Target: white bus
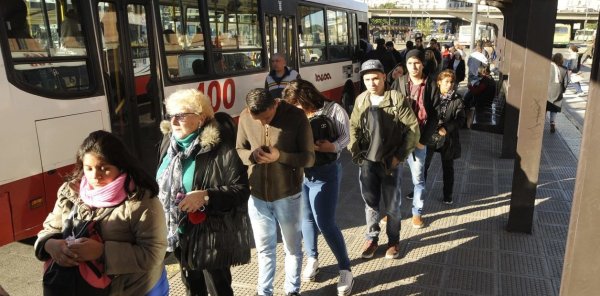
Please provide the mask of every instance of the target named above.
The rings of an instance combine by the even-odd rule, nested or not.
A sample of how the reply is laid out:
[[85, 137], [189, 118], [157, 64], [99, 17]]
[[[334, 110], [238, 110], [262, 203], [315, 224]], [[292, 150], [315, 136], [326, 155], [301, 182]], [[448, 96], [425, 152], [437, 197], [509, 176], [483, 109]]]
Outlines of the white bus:
[[575, 31], [575, 35], [574, 40], [577, 41], [585, 42], [593, 40], [596, 34], [596, 30], [592, 29], [579, 29]]
[[[496, 34], [493, 26], [486, 25], [480, 24], [476, 24], [476, 31], [475, 40], [488, 40], [494, 42], [496, 38]], [[459, 27], [459, 32], [458, 41], [460, 45], [466, 46], [470, 46], [472, 37], [472, 25], [464, 25]]]
[[0, 136], [3, 140], [0, 157], [0, 245], [35, 235], [47, 214], [54, 206], [57, 189], [63, 178], [72, 168], [77, 147], [90, 132], [99, 129], [109, 130], [121, 137], [151, 173], [155, 170], [157, 159], [156, 145], [161, 136], [158, 126], [163, 116], [163, 98], [179, 89], [197, 88], [210, 96], [215, 111], [224, 111], [236, 117], [245, 106], [245, 95], [252, 88], [263, 87], [269, 68], [269, 56], [274, 53], [285, 53], [288, 57], [288, 65], [299, 70], [303, 78], [312, 82], [330, 99], [347, 105], [351, 105], [359, 87], [359, 40], [367, 37], [367, 5], [358, 1], [326, 0], [125, 0], [121, 1], [107, 0], [3, 0], [0, 6], [0, 90]]

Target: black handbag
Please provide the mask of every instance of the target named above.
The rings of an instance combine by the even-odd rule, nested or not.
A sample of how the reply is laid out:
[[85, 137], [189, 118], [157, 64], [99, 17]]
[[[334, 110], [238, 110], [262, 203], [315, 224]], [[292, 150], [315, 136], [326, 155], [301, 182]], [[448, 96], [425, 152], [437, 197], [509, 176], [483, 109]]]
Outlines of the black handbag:
[[432, 135], [429, 142], [427, 144], [428, 146], [435, 147], [436, 151], [438, 149], [441, 149], [444, 145], [446, 141], [446, 136], [443, 136], [436, 132], [432, 134]]
[[187, 217], [187, 214], [182, 213], [179, 226], [179, 243], [181, 251], [180, 263], [182, 268], [190, 270], [215, 269], [228, 268], [232, 266], [250, 263], [250, 221], [246, 209], [237, 208], [231, 211], [215, 213], [209, 213], [206, 219], [202, 223], [196, 224], [191, 223]]

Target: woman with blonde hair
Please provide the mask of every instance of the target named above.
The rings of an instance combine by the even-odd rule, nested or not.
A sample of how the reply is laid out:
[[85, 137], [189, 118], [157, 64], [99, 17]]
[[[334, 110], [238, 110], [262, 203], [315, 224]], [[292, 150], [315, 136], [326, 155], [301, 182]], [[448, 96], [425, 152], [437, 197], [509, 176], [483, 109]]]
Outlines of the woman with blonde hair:
[[[164, 136], [160, 149], [160, 163], [156, 176], [160, 188], [159, 195], [167, 222], [167, 230], [168, 252], [173, 252], [180, 264], [182, 280], [186, 287], [189, 295], [210, 295], [215, 296], [232, 295], [230, 266], [244, 264], [250, 261], [250, 248], [248, 238], [249, 222], [247, 214], [247, 204], [249, 193], [247, 173], [235, 149], [235, 131], [229, 116], [216, 116], [209, 100], [204, 94], [194, 89], [184, 89], [171, 94], [165, 101], [167, 115], [161, 126]], [[218, 120], [222, 117], [226, 120]]]

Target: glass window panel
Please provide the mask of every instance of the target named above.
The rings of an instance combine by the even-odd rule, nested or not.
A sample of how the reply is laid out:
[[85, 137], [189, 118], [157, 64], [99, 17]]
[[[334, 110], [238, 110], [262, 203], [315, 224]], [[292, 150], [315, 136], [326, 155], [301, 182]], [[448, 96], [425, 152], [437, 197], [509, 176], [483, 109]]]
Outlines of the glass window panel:
[[318, 8], [303, 6], [300, 5], [298, 9], [300, 18], [300, 25], [301, 31], [299, 32], [301, 41], [301, 46], [325, 46], [324, 25], [324, 14], [322, 9]]
[[200, 16], [200, 10], [197, 8], [187, 8], [186, 13], [186, 48], [189, 50], [205, 50], [204, 41], [204, 30], [203, 32]]
[[34, 88], [46, 91], [59, 92], [64, 93], [85, 91], [90, 89], [90, 82], [88, 74], [86, 61], [81, 61], [77, 62], [57, 62], [42, 64], [15, 64], [15, 73], [18, 79], [28, 85]]
[[259, 69], [262, 67], [261, 52], [257, 50], [255, 51], [232, 52], [222, 53], [214, 53], [215, 69], [217, 73], [233, 72], [237, 71], [241, 71], [253, 69]]
[[262, 47], [258, 18], [258, 7], [257, 0], [240, 0], [236, 1], [226, 0], [218, 0], [209, 2], [209, 12], [208, 10], [210, 28], [211, 42], [212, 46], [216, 49], [229, 49], [258, 48]]
[[45, 0], [9, 0], [1, 5], [5, 6], [7, 16], [4, 24], [7, 32], [12, 58], [22, 58], [60, 56], [86, 56], [85, 40], [77, 7], [70, 2], [64, 5], [59, 2]]
[[186, 42], [182, 42], [185, 37], [182, 36], [183, 32], [181, 12], [178, 2], [173, 1], [173, 5], [160, 5], [160, 14], [162, 27], [163, 39], [165, 47], [166, 52], [183, 50], [183, 46]]

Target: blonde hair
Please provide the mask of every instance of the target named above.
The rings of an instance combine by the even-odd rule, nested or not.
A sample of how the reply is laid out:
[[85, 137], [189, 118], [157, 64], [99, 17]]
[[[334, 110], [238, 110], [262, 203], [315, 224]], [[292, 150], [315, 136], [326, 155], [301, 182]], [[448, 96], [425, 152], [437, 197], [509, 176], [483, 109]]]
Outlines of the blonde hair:
[[177, 107], [180, 107], [184, 109], [189, 112], [197, 113], [206, 117], [206, 119], [210, 119], [214, 118], [214, 111], [211, 103], [209, 99], [206, 95], [199, 91], [195, 89], [183, 89], [175, 92], [168, 97], [165, 101], [165, 106], [168, 113], [172, 113], [171, 111]]

